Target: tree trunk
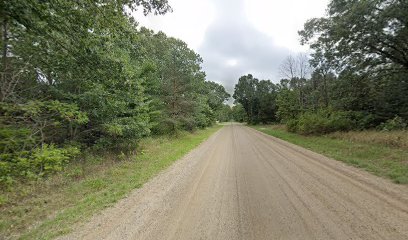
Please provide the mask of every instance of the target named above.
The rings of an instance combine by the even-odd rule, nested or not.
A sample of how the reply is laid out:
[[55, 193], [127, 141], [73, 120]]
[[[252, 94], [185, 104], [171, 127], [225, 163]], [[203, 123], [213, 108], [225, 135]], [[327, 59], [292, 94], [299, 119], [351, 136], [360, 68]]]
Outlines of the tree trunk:
[[0, 97], [1, 101], [4, 101], [7, 95], [7, 91], [6, 85], [10, 80], [8, 74], [7, 75], [8, 69], [8, 58], [7, 60], [8, 54], [8, 22], [6, 17], [5, 16], [2, 22], [2, 39], [3, 43], [2, 48], [2, 58], [1, 81], [0, 85], [1, 89], [0, 93], [1, 95]]
[[323, 75], [324, 92], [325, 107], [327, 108], [329, 105], [328, 89], [327, 88], [327, 75], [325, 72]]

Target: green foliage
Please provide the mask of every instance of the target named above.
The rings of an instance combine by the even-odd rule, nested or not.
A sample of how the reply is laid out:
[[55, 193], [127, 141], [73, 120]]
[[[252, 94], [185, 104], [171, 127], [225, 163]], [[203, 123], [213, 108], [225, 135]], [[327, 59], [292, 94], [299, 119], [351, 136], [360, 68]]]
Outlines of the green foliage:
[[257, 107], [256, 90], [256, 85], [258, 84], [259, 80], [255, 78], [250, 74], [249, 75], [243, 76], [239, 78], [238, 82], [235, 86], [234, 92], [233, 96], [236, 102], [241, 104], [245, 110], [246, 114], [247, 114], [248, 120], [251, 124], [257, 122], [256, 116], [258, 111]]
[[367, 112], [361, 111], [347, 111], [347, 117], [351, 120], [353, 121], [353, 129], [360, 130], [369, 129], [373, 128], [377, 125], [376, 120], [377, 122], [377, 116], [373, 114]]
[[[298, 104], [294, 101], [290, 103], [280, 102], [283, 107], [282, 119], [297, 119], [296, 114], [288, 114], [289, 110], [300, 104], [301, 108], [298, 114], [322, 109], [329, 109], [348, 112], [348, 118], [353, 121], [355, 128], [360, 130], [370, 128], [393, 128], [394, 123], [399, 129], [403, 124], [392, 121], [395, 116], [400, 116], [402, 122], [406, 122], [408, 118], [408, 84], [406, 80], [408, 76], [408, 64], [406, 56], [406, 47], [408, 36], [406, 10], [408, 6], [406, 1], [388, 1], [384, 0], [366, 1], [354, 1], [330, 0], [326, 17], [311, 19], [306, 22], [303, 30], [299, 32], [302, 44], [309, 44], [313, 51], [311, 55], [310, 63], [314, 70], [311, 76], [300, 88], [286, 87], [295, 93], [300, 92]], [[286, 92], [280, 92], [281, 98], [290, 101], [296, 97], [288, 98]], [[298, 124], [291, 123], [291, 129]], [[294, 80], [289, 78], [289, 82]]]
[[30, 179], [34, 179], [40, 177], [44, 177], [56, 172], [62, 171], [64, 167], [69, 161], [71, 159], [79, 154], [80, 150], [75, 147], [67, 147], [59, 148], [54, 145], [43, 144], [41, 147], [34, 148], [29, 151], [21, 151], [19, 152], [15, 151], [11, 153], [4, 153], [0, 155], [1, 159], [0, 164], [0, 185], [7, 186], [11, 185], [16, 177], [22, 177]]
[[49, 177], [46, 181], [40, 180], [32, 185], [16, 185], [14, 191], [0, 194], [0, 204], [3, 210], [0, 216], [0, 238], [39, 239], [52, 239], [71, 231], [74, 226], [85, 221], [105, 208], [113, 204], [124, 197], [129, 193], [140, 187], [150, 179], [179, 159], [222, 127], [218, 125], [207, 129], [181, 135], [177, 138], [164, 136], [150, 137], [140, 140], [137, 154], [125, 156], [126, 161], [118, 161], [117, 155], [107, 151], [99, 154], [88, 150], [85, 155], [81, 156], [81, 162], [72, 162], [67, 165], [64, 173]]
[[276, 114], [278, 119], [279, 119], [284, 123], [296, 118], [301, 112], [301, 107], [298, 101], [298, 96], [296, 92], [292, 90], [283, 88], [279, 93], [276, 100], [277, 110]]
[[226, 104], [223, 104], [215, 113], [215, 117], [218, 122], [226, 122], [234, 120], [233, 108], [230, 108], [232, 107]]
[[24, 104], [19, 104], [1, 103], [0, 106], [1, 115], [0, 120], [0, 162], [1, 166], [0, 175], [0, 184], [10, 186], [16, 178], [33, 178], [45, 176], [51, 173], [61, 171], [68, 160], [79, 154], [79, 149], [74, 147], [56, 147], [53, 142], [62, 144], [65, 140], [75, 138], [73, 129], [88, 122], [87, 115], [83, 112], [79, 111], [75, 104], [68, 104], [57, 101], [29, 101]]
[[188, 47], [185, 43], [177, 39], [169, 38], [161, 32], [156, 34], [142, 27], [141, 32], [141, 38], [150, 59], [143, 70], [142, 76], [147, 80], [144, 85], [148, 95], [151, 123], [151, 129], [153, 134], [174, 134], [182, 130], [191, 130], [206, 127], [216, 121], [215, 112], [219, 110], [224, 102], [230, 95], [226, 92], [223, 86], [213, 82], [205, 81], [205, 74], [201, 69], [202, 58]]
[[23, 164], [30, 164], [27, 166], [23, 166], [28, 170], [25, 172], [33, 171], [34, 170], [36, 175], [43, 176], [47, 175], [51, 173], [56, 172], [63, 170], [64, 165], [72, 158], [76, 156], [80, 153], [79, 149], [73, 147], [57, 148], [53, 145], [44, 144], [41, 148], [37, 148], [32, 151], [31, 155], [26, 160], [18, 159]]
[[208, 98], [208, 104], [211, 109], [216, 110], [217, 110], [223, 107], [225, 102], [231, 97], [229, 93], [226, 92], [225, 88], [221, 85], [217, 83], [209, 81], [205, 82], [208, 93], [206, 95]]
[[[0, 67], [2, 79], [0, 83], [0, 152], [8, 160], [1, 160], [5, 170], [13, 168], [15, 164], [25, 165], [9, 175], [17, 176], [20, 170], [22, 178], [31, 174], [44, 176], [61, 169], [69, 154], [63, 151], [65, 145], [74, 144], [80, 148], [93, 147], [121, 151], [132, 150], [140, 139], [151, 134], [169, 134], [185, 130], [192, 130], [209, 126], [216, 120], [216, 112], [223, 108], [223, 103], [230, 96], [220, 84], [205, 81], [205, 74], [201, 69], [202, 58], [182, 41], [144, 28], [138, 29], [135, 21], [127, 10], [142, 10], [146, 13], [163, 14], [171, 10], [167, 0], [129, 0], [121, 1], [109, 0], [104, 2], [81, 0], [77, 1], [61, 0], [35, 1], [2, 1], [0, 10], [1, 42], [2, 53]], [[35, 161], [43, 163], [43, 170], [39, 171]], [[55, 158], [55, 162], [50, 162], [51, 157]]]
[[392, 119], [390, 119], [383, 123], [378, 126], [379, 129], [385, 131], [402, 130], [406, 129], [408, 125], [401, 117], [397, 116], [396, 116]]
[[[373, 77], [366, 74], [357, 74], [349, 69], [345, 69], [337, 76], [326, 69], [317, 68], [312, 74], [310, 79], [304, 79], [301, 85], [297, 84], [299, 80], [295, 78], [290, 80], [283, 79], [280, 84], [276, 99], [276, 115], [280, 121], [287, 124], [290, 131], [295, 132], [302, 132], [306, 134], [321, 132], [331, 132], [330, 128], [342, 130], [341, 126], [323, 127], [341, 124], [343, 116], [337, 123], [328, 120], [328, 116], [316, 115], [309, 116], [309, 114], [323, 111], [330, 112], [344, 112], [344, 118], [349, 119], [353, 124], [353, 129], [358, 129], [381, 128], [380, 124], [392, 119], [396, 115], [401, 117], [403, 121], [407, 121], [408, 98], [406, 92], [408, 89], [407, 81], [400, 81], [408, 76], [408, 75], [403, 73], [394, 73], [384, 76], [379, 76]], [[304, 129], [300, 128], [299, 124], [300, 120], [304, 121]], [[315, 129], [307, 123], [315, 121]], [[318, 126], [323, 126], [320, 130]]]
[[285, 124], [286, 124], [286, 127], [289, 132], [297, 132], [298, 130], [298, 120], [296, 119], [291, 119], [287, 120]]
[[239, 122], [243, 122], [247, 121], [247, 115], [245, 111], [245, 110], [241, 104], [235, 104], [231, 109], [232, 113], [231, 113], [233, 120]]
[[250, 74], [244, 76], [240, 77], [238, 82], [235, 86], [233, 97], [235, 98], [235, 102], [240, 104], [246, 112], [247, 118], [246, 118], [249, 123], [254, 124], [261, 122], [265, 123], [270, 122], [276, 120], [275, 115], [276, 108], [275, 103], [277, 91], [277, 86], [268, 80], [263, 80], [259, 81]]
[[[373, 131], [368, 132], [362, 131], [356, 132], [352, 131], [345, 133], [337, 133], [326, 136], [305, 136], [287, 132], [279, 126], [254, 126], [258, 130], [292, 143], [296, 144], [327, 156], [354, 166], [362, 168], [376, 175], [392, 179], [396, 183], [408, 184], [408, 165], [405, 163], [408, 158], [408, 152], [406, 148], [406, 137], [391, 137], [400, 143], [388, 146], [384, 141], [388, 141], [391, 136], [386, 136], [392, 134], [407, 136], [404, 131], [387, 132]], [[362, 138], [361, 135], [367, 135]]]
[[324, 110], [320, 110], [316, 112], [306, 112], [300, 115], [298, 119], [291, 119], [287, 124], [288, 131], [295, 132], [305, 135], [311, 135], [309, 134], [319, 135], [337, 131], [345, 131], [350, 130], [354, 126], [354, 122], [349, 118], [347, 112], [336, 112]]
[[328, 63], [333, 64], [337, 68], [350, 67], [360, 71], [374, 71], [388, 69], [407, 72], [408, 68], [408, 61], [406, 57], [406, 39], [408, 39], [408, 33], [406, 23], [408, 19], [406, 12], [408, 5], [408, 1], [396, 1], [380, 0], [358, 1], [331, 0], [328, 7], [327, 16], [323, 18], [312, 19], [306, 22], [304, 29], [299, 32], [302, 38], [302, 43], [310, 43], [311, 48], [315, 50], [316, 54], [322, 56]]

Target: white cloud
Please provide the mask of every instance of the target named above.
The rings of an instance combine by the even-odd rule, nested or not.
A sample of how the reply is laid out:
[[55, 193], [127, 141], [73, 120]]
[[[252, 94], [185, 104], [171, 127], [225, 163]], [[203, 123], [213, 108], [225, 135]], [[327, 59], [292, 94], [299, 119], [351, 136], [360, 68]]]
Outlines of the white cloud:
[[187, 43], [191, 49], [196, 50], [202, 43], [206, 29], [213, 22], [215, 15], [215, 9], [211, 1], [199, 0], [168, 0], [173, 10], [173, 12], [158, 16], [152, 15], [144, 16], [141, 11], [136, 12], [134, 15], [136, 19], [141, 25], [157, 31], [164, 31], [167, 35], [181, 39]]
[[226, 65], [230, 67], [233, 67], [237, 65], [238, 64], [238, 60], [234, 59], [229, 59], [228, 61], [227, 59]]
[[326, 7], [328, 4], [329, 0], [282, 0], [278, 1], [274, 0], [270, 1], [266, 0], [245, 0], [245, 5], [246, 13], [250, 22], [260, 31], [268, 35], [274, 39], [276, 44], [290, 49], [294, 51], [303, 51], [307, 48], [300, 45], [297, 32], [302, 29], [305, 22], [309, 19], [315, 17], [320, 17], [324, 15]]
[[251, 73], [256, 77], [262, 79], [272, 79], [275, 83], [279, 81], [278, 68], [285, 57], [294, 52], [305, 51], [307, 47], [302, 47], [299, 43], [298, 31], [302, 29], [306, 19], [323, 16], [329, 0], [199, 0], [168, 0], [175, 12], [160, 16], [151, 16], [145, 17], [140, 12], [135, 15], [140, 24], [156, 31], [163, 31], [168, 35], [181, 39], [202, 56], [204, 61], [203, 68], [207, 74], [207, 79], [222, 83], [230, 93], [239, 77], [245, 74]]

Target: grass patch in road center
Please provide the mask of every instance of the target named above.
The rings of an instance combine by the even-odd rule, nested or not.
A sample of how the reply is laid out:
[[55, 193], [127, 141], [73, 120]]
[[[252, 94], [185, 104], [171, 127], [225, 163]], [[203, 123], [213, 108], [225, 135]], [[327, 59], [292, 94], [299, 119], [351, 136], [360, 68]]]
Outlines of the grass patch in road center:
[[[378, 176], [386, 177], [392, 179], [395, 183], [408, 184], [408, 151], [403, 144], [388, 145], [374, 139], [370, 142], [360, 136], [362, 133], [359, 132], [353, 135], [359, 137], [351, 137], [354, 133], [342, 134], [332, 134], [320, 136], [305, 136], [293, 133], [287, 132], [285, 128], [281, 125], [261, 125], [252, 127], [257, 130], [316, 152], [332, 158], [366, 170]], [[382, 134], [378, 132], [375, 134], [370, 132], [371, 136], [379, 136]], [[388, 132], [381, 135], [390, 135]]]
[[19, 197], [6, 193], [0, 193], [1, 198], [7, 199], [8, 203], [0, 207], [0, 239], [50, 239], [70, 232], [77, 223], [86, 221], [94, 214], [122, 199], [135, 188], [140, 188], [143, 184], [186, 154], [197, 146], [223, 126], [218, 125], [204, 130], [199, 130], [192, 134], [188, 133], [179, 134], [178, 138], [160, 137], [142, 139], [140, 143], [139, 154], [128, 159], [119, 161], [92, 156], [87, 159], [86, 166], [76, 165], [68, 166], [66, 172], [31, 187], [21, 188], [28, 193], [23, 197]]

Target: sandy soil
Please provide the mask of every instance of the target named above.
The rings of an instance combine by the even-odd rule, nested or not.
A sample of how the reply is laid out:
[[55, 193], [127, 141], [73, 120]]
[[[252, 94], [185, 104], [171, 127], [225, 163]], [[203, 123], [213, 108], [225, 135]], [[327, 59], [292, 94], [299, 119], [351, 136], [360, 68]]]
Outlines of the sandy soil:
[[240, 125], [229, 125], [220, 130], [204, 143], [139, 189], [132, 193], [113, 207], [104, 211], [85, 224], [76, 228], [75, 232], [60, 239], [210, 239], [388, 239], [408, 239], [408, 187], [394, 184], [387, 180], [379, 178], [360, 170]]

